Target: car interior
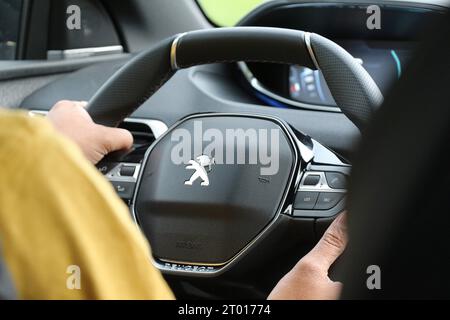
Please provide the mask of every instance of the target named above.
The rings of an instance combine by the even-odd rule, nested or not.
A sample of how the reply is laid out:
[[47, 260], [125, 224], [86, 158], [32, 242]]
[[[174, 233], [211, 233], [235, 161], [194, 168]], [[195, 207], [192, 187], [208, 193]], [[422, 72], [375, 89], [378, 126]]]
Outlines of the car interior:
[[[161, 271], [178, 299], [265, 299], [276, 283], [314, 246], [337, 215], [348, 208], [350, 213], [366, 211], [350, 223], [350, 230], [358, 242], [347, 251], [360, 266], [349, 266], [350, 261], [338, 261], [332, 277], [354, 283], [343, 292], [346, 298], [374, 298], [373, 294], [360, 286], [367, 274], [361, 269], [372, 262], [368, 252], [392, 252], [387, 239], [393, 238], [390, 230], [375, 227], [377, 211], [389, 212], [406, 211], [399, 203], [408, 196], [398, 191], [410, 189], [409, 198], [421, 197], [418, 185], [436, 184], [411, 173], [431, 170], [436, 158], [421, 158], [426, 149], [431, 156], [434, 141], [448, 130], [448, 102], [440, 104], [431, 97], [439, 99], [435, 74], [426, 72], [429, 68], [438, 69], [449, 51], [433, 44], [431, 34], [448, 44], [449, 33], [434, 31], [438, 22], [447, 21], [450, 2], [443, 0], [385, 0], [368, 2], [361, 0], [282, 0], [260, 1], [227, 26], [208, 12], [207, 1], [183, 0], [0, 0], [0, 106], [44, 116], [59, 100], [89, 101], [88, 110], [96, 123], [128, 129], [134, 136], [134, 148], [111, 154], [96, 166], [130, 209], [130, 218], [139, 226], [152, 247], [152, 264]], [[169, 161], [174, 142], [170, 134], [181, 129], [194, 133], [197, 121], [202, 121], [203, 129], [281, 130], [279, 173], [273, 176], [261, 176], [259, 167], [247, 165], [215, 165], [210, 175], [210, 186], [186, 188], [184, 182], [193, 173]], [[407, 290], [407, 264], [395, 264], [383, 255], [403, 277], [391, 277], [385, 288], [394, 288], [401, 281], [403, 290], [386, 290], [381, 297], [415, 296], [413, 290]], [[430, 296], [440, 296], [450, 282], [437, 279], [423, 282]], [[381, 11], [381, 28], [369, 28], [370, 5], [376, 5]], [[68, 24], [69, 6], [80, 7], [82, 28]], [[408, 261], [417, 258], [405, 243], [396, 258]], [[414, 96], [414, 92], [429, 92], [428, 102]], [[416, 110], [423, 110], [423, 103], [429, 103], [429, 119]], [[442, 70], [442, 80], [449, 80], [448, 64]], [[405, 221], [427, 224], [404, 216]], [[366, 225], [365, 234], [357, 226]], [[447, 181], [444, 174], [436, 180]], [[443, 268], [437, 260], [434, 268]], [[442, 292], [436, 285], [442, 283]]]

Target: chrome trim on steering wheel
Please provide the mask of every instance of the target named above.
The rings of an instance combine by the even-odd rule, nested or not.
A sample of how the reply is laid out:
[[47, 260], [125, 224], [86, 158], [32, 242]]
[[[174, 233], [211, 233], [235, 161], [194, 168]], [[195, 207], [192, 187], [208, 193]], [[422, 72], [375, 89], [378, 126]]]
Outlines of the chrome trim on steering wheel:
[[309, 53], [312, 61], [317, 69], [317, 70], [321, 70], [321, 69], [317, 60], [313, 49], [311, 43], [311, 33], [307, 32], [305, 32], [304, 36], [304, 40]]
[[182, 33], [178, 35], [173, 42], [171, 47], [170, 58], [171, 67], [173, 71], [176, 71], [180, 69], [177, 63], [177, 50], [178, 44], [182, 37], [188, 33]]

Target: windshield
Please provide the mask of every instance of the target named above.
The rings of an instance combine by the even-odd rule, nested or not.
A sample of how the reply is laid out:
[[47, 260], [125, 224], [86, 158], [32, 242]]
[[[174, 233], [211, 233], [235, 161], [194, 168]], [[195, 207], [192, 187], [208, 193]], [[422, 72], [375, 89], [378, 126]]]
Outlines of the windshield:
[[269, 0], [198, 0], [198, 2], [205, 14], [212, 22], [218, 26], [227, 27], [236, 25], [241, 19], [255, 8], [265, 2], [271, 1]]

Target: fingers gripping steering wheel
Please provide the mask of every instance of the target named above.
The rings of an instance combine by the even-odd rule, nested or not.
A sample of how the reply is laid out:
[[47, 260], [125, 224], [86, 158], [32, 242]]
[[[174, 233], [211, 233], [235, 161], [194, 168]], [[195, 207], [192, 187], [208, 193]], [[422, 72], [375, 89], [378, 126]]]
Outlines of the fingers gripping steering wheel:
[[[321, 206], [319, 212], [313, 205], [297, 204], [308, 198], [297, 199], [309, 191], [318, 204], [323, 194], [332, 198], [346, 190], [330, 180], [326, 165], [332, 164], [336, 174], [345, 173], [348, 166], [317, 142], [293, 130], [284, 121], [266, 116], [242, 114], [205, 114], [189, 116], [175, 125], [148, 150], [142, 166], [131, 206], [136, 220], [150, 241], [155, 264], [164, 271], [198, 274], [218, 274], [243, 259], [262, 238], [270, 239], [270, 230], [275, 230], [282, 220], [296, 216], [304, 217], [331, 216], [339, 212], [342, 196], [332, 208]], [[116, 127], [150, 97], [179, 70], [202, 64], [245, 61], [300, 65], [321, 71], [335, 100], [342, 111], [358, 128], [362, 129], [376, 107], [382, 103], [383, 96], [372, 78], [352, 56], [337, 44], [317, 34], [285, 29], [258, 27], [238, 27], [196, 31], [171, 37], [134, 57], [105, 83], [89, 102], [88, 110], [96, 123]], [[279, 158], [278, 173], [264, 178], [258, 165], [235, 165], [210, 161], [213, 155], [200, 159], [208, 165], [201, 184], [189, 179], [194, 161], [205, 154], [191, 154], [190, 162], [174, 164], [170, 157], [175, 143], [169, 134], [178, 128], [193, 132], [198, 121], [202, 123], [203, 129], [214, 129], [224, 133], [227, 129], [275, 129], [281, 132], [278, 142]], [[304, 184], [308, 175], [318, 178], [316, 186]], [[173, 264], [187, 266], [175, 270]], [[321, 149], [322, 159], [315, 153]]]

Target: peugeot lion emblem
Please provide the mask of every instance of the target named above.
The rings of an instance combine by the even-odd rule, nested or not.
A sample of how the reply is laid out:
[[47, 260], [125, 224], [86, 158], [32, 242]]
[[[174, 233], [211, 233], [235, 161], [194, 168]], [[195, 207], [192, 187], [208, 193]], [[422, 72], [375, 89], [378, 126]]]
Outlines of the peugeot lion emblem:
[[189, 165], [185, 167], [188, 170], [195, 170], [190, 179], [183, 184], [188, 185], [192, 185], [199, 177], [202, 181], [200, 186], [209, 186], [209, 179], [208, 174], [212, 169], [212, 165], [216, 164], [215, 163], [215, 159], [205, 155], [201, 155], [194, 160], [190, 160]]

